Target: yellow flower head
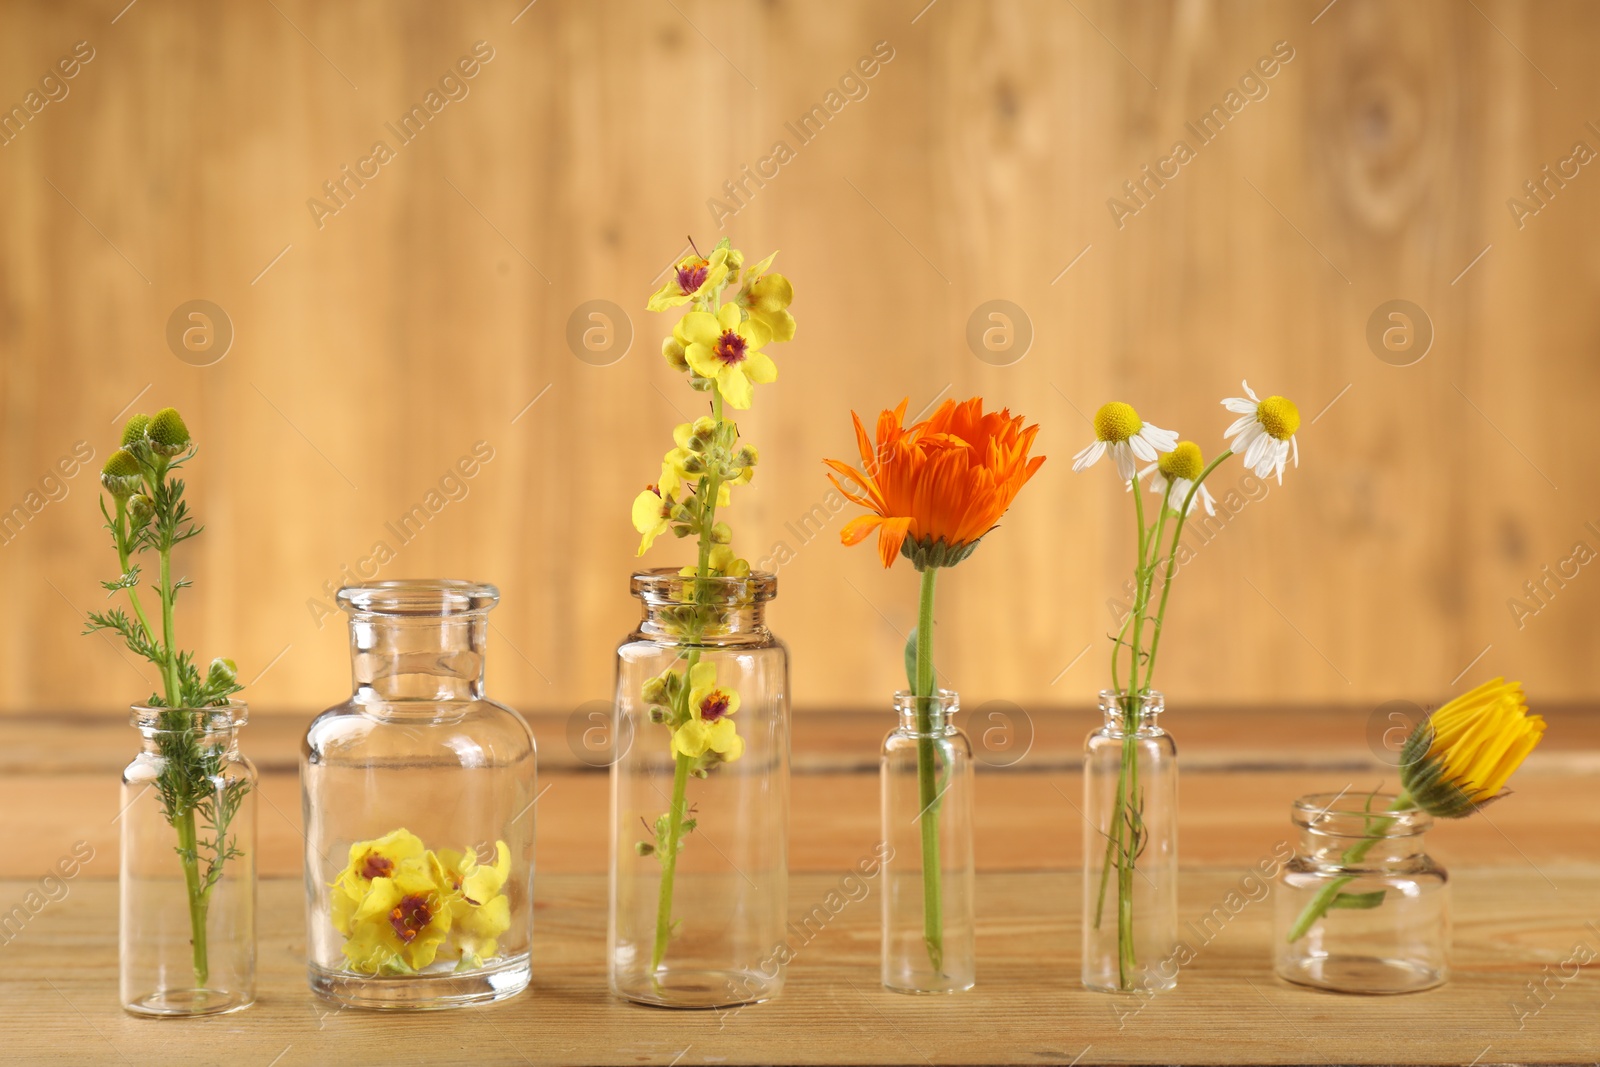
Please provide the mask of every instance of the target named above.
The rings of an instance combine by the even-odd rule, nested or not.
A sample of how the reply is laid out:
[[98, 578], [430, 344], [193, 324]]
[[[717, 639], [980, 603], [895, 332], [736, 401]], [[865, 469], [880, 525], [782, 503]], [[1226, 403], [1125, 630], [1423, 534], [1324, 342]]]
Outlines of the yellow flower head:
[[1505, 795], [1502, 787], [1542, 738], [1546, 726], [1542, 717], [1529, 713], [1520, 683], [1497, 678], [1448, 702], [1416, 727], [1401, 754], [1401, 780], [1406, 792], [1418, 806], [1438, 817], [1457, 818], [1469, 815], [1482, 805]]
[[432, 964], [451, 928], [450, 889], [438, 858], [430, 852], [402, 861], [390, 875], [372, 879], [370, 887], [351, 916], [349, 933], [342, 950], [352, 970], [363, 973], [401, 974], [419, 972]]
[[695, 252], [682, 258], [674, 265], [663, 285], [648, 299], [647, 310], [659, 312], [691, 302], [717, 290], [726, 282], [729, 272], [728, 259], [730, 251], [727, 247], [717, 247], [707, 259]]
[[664, 493], [658, 485], [650, 485], [638, 494], [633, 502], [631, 515], [634, 528], [643, 536], [637, 554], [641, 556], [648, 550], [655, 539], [671, 528], [671, 517], [676, 504], [670, 492]]
[[736, 302], [748, 312], [751, 318], [767, 327], [772, 342], [788, 342], [795, 336], [796, 323], [788, 308], [793, 299], [792, 285], [786, 277], [780, 274], [765, 274], [777, 253], [775, 252], [746, 270]]
[[350, 846], [348, 866], [332, 882], [332, 922], [341, 933], [350, 935], [350, 920], [376, 879], [391, 877], [404, 862], [424, 856], [425, 848], [420, 838], [402, 827], [373, 840], [355, 842]]
[[1185, 440], [1179, 442], [1171, 452], [1161, 454], [1158, 459], [1158, 469], [1168, 480], [1183, 479], [1190, 481], [1197, 479], [1204, 469], [1204, 462], [1201, 448], [1194, 442]]
[[767, 326], [753, 318], [745, 319], [737, 305], [725, 302], [715, 316], [707, 312], [691, 311], [682, 319], [682, 333], [687, 340], [686, 359], [691, 369], [699, 376], [715, 380], [722, 395], [729, 405], [737, 409], [749, 409], [752, 399], [752, 383], [769, 383], [777, 378], [777, 366], [761, 349], [773, 336]]
[[476, 851], [470, 847], [458, 852], [441, 849], [437, 856], [447, 884], [454, 892], [451, 901], [451, 942], [441, 952], [450, 956], [459, 956], [461, 969], [479, 966], [498, 952], [498, 938], [510, 927], [510, 901], [501, 891], [509, 877], [511, 869], [509, 848], [504, 841], [496, 841], [496, 861], [492, 867], [479, 863]]
[[1096, 412], [1093, 422], [1097, 440], [1112, 443], [1126, 441], [1139, 432], [1143, 425], [1133, 406], [1123, 402], [1107, 402]]
[[696, 759], [711, 751], [723, 761], [737, 760], [742, 754], [745, 745], [737, 733], [732, 718], [739, 708], [740, 700], [737, 691], [716, 685], [716, 665], [702, 660], [689, 671], [689, 718], [674, 731], [672, 741], [673, 753]]

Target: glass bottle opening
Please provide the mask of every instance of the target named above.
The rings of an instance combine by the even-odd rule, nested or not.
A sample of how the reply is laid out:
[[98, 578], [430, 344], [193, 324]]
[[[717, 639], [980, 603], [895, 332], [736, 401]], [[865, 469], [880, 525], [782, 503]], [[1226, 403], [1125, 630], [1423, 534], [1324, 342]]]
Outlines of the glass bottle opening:
[[202, 708], [188, 708], [174, 709], [165, 707], [134, 705], [130, 706], [130, 723], [147, 735], [193, 729], [203, 733], [229, 731], [242, 727], [248, 720], [248, 705], [243, 701], [231, 700], [226, 704]]
[[[954, 691], [940, 688], [927, 699], [928, 706], [929, 732], [936, 734], [943, 734], [956, 728], [952, 717], [960, 710], [959, 694]], [[912, 733], [920, 733], [918, 719], [919, 704], [923, 702], [909, 690], [899, 690], [894, 694], [893, 705], [900, 718], [900, 730]]]
[[1370, 838], [1397, 839], [1420, 836], [1433, 827], [1433, 816], [1419, 809], [1409, 808], [1396, 811], [1389, 810], [1396, 799], [1394, 794], [1345, 793], [1319, 793], [1302, 796], [1292, 804], [1291, 819], [1304, 833], [1320, 838], [1347, 839], [1352, 842]]
[[494, 585], [480, 582], [450, 579], [402, 579], [369, 582], [343, 587], [337, 592], [337, 603], [348, 613], [404, 617], [460, 615], [486, 612], [497, 604], [500, 594]]
[[743, 577], [701, 577], [681, 574], [677, 568], [657, 568], [633, 573], [629, 590], [644, 603], [644, 614], [638, 633], [659, 639], [669, 639], [676, 643], [740, 643], [770, 639], [764, 620], [765, 603], [776, 597], [777, 577], [769, 572], [753, 572]]

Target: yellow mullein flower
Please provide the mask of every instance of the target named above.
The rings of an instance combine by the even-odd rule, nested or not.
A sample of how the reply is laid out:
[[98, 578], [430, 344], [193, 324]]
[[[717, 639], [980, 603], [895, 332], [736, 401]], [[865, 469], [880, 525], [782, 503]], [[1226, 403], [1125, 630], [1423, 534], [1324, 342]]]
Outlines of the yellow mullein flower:
[[656, 538], [670, 529], [672, 512], [677, 505], [671, 493], [664, 494], [657, 485], [649, 485], [635, 497], [632, 507], [632, 521], [635, 528], [643, 537], [636, 555], [643, 556]]
[[[700, 457], [705, 444], [717, 427], [715, 421], [708, 417], [702, 417], [691, 423], [681, 423], [674, 428], [673, 435], [676, 447], [666, 453], [663, 459], [662, 473], [658, 486], [664, 494], [675, 495], [684, 483], [698, 482], [705, 472], [704, 460]], [[726, 502], [719, 499], [719, 505]], [[701, 447], [693, 447], [699, 442]]]
[[651, 296], [647, 304], [648, 310], [658, 312], [688, 303], [716, 290], [726, 282], [729, 272], [728, 260], [730, 248], [720, 247], [713, 250], [710, 259], [701, 257], [697, 251], [682, 258], [674, 265], [662, 287]]
[[349, 935], [351, 918], [368, 893], [375, 879], [391, 876], [402, 863], [422, 857], [426, 850], [420, 838], [401, 827], [373, 840], [355, 842], [350, 846], [348, 866], [332, 882], [331, 920], [341, 934]]
[[451, 944], [446, 950], [460, 956], [460, 969], [478, 966], [498, 952], [498, 937], [510, 927], [510, 902], [501, 890], [508, 880], [511, 870], [509, 849], [505, 841], [496, 841], [496, 862], [491, 867], [479, 863], [476, 850], [467, 847], [460, 852], [441, 850], [438, 855], [447, 885], [456, 890], [451, 902]]
[[450, 890], [438, 858], [430, 852], [402, 861], [389, 876], [375, 878], [350, 919], [350, 933], [342, 950], [352, 970], [363, 973], [414, 973], [430, 966], [451, 929]]
[[777, 378], [777, 366], [761, 349], [772, 337], [767, 326], [753, 319], [744, 319], [736, 304], [723, 304], [716, 316], [706, 312], [689, 312], [682, 320], [682, 332], [687, 341], [686, 358], [692, 370], [702, 377], [715, 380], [722, 395], [729, 405], [737, 409], [749, 409], [752, 399], [752, 382], [769, 383]]
[[744, 745], [730, 717], [738, 710], [740, 699], [737, 691], [716, 686], [716, 665], [702, 660], [689, 671], [689, 709], [691, 717], [673, 732], [672, 745], [673, 753], [697, 759], [709, 751], [716, 753], [724, 761], [737, 760], [742, 754]]
[[1529, 714], [1521, 684], [1496, 678], [1445, 704], [1416, 727], [1401, 753], [1401, 780], [1407, 795], [1421, 808], [1439, 817], [1459, 818], [1470, 814], [1483, 804], [1505, 795], [1502, 787], [1542, 738], [1546, 724], [1540, 715]]
[[768, 328], [773, 342], [787, 342], [795, 337], [796, 323], [791, 313], [787, 310], [793, 299], [792, 285], [784, 275], [766, 273], [777, 253], [775, 252], [746, 271], [737, 302], [748, 311], [751, 317]]

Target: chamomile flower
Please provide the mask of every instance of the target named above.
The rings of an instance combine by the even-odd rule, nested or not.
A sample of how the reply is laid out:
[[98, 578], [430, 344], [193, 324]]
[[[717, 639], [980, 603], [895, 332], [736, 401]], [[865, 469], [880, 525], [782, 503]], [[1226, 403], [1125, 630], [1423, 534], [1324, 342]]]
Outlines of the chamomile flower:
[[1274, 395], [1261, 401], [1244, 380], [1242, 384], [1248, 398], [1228, 398], [1221, 402], [1226, 409], [1241, 416], [1225, 432], [1225, 436], [1232, 439], [1229, 446], [1232, 451], [1242, 455], [1245, 466], [1253, 470], [1257, 477], [1264, 478], [1275, 473], [1281, 485], [1283, 471], [1292, 452], [1296, 468], [1298, 464], [1298, 447], [1295, 435], [1301, 422], [1297, 406], [1286, 397]]
[[1133, 480], [1136, 473], [1136, 460], [1151, 462], [1157, 460], [1159, 454], [1172, 451], [1177, 442], [1177, 434], [1142, 421], [1132, 406], [1122, 402], [1111, 402], [1102, 406], [1093, 418], [1097, 440], [1074, 456], [1073, 471], [1082, 471], [1095, 463], [1109, 450], [1121, 478], [1125, 481]]
[[[1197, 503], [1203, 505], [1208, 515], [1215, 515], [1214, 499], [1208, 488], [1201, 483], [1192, 500], [1188, 496], [1204, 469], [1203, 455], [1198, 445], [1191, 441], [1180, 441], [1171, 452], [1161, 455], [1157, 462], [1139, 472], [1140, 479], [1153, 474], [1150, 485], [1152, 491], [1163, 496], [1166, 507], [1175, 512], [1191, 513]], [[1188, 499], [1188, 510], [1183, 509]]]

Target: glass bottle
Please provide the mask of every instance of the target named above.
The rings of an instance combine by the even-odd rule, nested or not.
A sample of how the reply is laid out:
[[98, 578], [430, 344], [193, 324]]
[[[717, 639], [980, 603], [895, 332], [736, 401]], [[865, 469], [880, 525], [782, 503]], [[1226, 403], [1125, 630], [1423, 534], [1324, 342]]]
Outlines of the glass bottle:
[[484, 661], [489, 613], [500, 597], [494, 586], [461, 580], [370, 582], [340, 589], [337, 600], [349, 616], [355, 694], [321, 714], [310, 724], [301, 747], [301, 775], [306, 848], [307, 950], [312, 991], [342, 1006], [400, 1010], [459, 1007], [512, 997], [529, 984], [537, 758], [532, 733], [517, 711], [484, 697]]
[[248, 719], [247, 705], [235, 700], [226, 705], [194, 710], [133, 706], [130, 720], [142, 736], [141, 750], [122, 773], [120, 828], [120, 995], [125, 1009], [139, 1015], [180, 1016], [217, 1014], [247, 1008], [255, 999], [256, 770], [238, 750], [238, 731]]
[[620, 645], [612, 733], [618, 753], [611, 767], [611, 871], [608, 949], [609, 987], [622, 998], [659, 1007], [709, 1008], [759, 1002], [779, 995], [794, 948], [787, 923], [787, 832], [789, 789], [788, 655], [785, 647], [766, 626], [766, 605], [776, 595], [776, 577], [762, 572], [743, 577], [682, 577], [673, 569], [634, 573], [630, 589], [643, 602], [642, 622]]
[[1179, 964], [1177, 905], [1177, 768], [1175, 743], [1156, 721], [1165, 706], [1161, 693], [1152, 691], [1139, 698], [1105, 689], [1099, 696], [1105, 724], [1087, 737], [1084, 763], [1084, 862], [1082, 983], [1089, 989], [1108, 992], [1159, 991], [1175, 987]]
[[895, 693], [894, 703], [900, 722], [886, 737], [881, 752], [882, 841], [886, 842], [882, 922], [882, 983], [890, 991], [906, 993], [950, 993], [971, 989], [975, 981], [974, 863], [972, 837], [973, 752], [967, 737], [953, 722], [960, 703], [956, 693], [943, 689], [922, 701], [906, 690]]
[[1294, 802], [1290, 817], [1301, 834], [1296, 854], [1285, 867], [1275, 905], [1274, 948], [1276, 974], [1290, 982], [1338, 992], [1381, 994], [1413, 992], [1436, 987], [1448, 979], [1451, 938], [1447, 872], [1425, 852], [1424, 837], [1434, 818], [1419, 809], [1389, 810], [1394, 796], [1344, 793], [1307, 795]]

